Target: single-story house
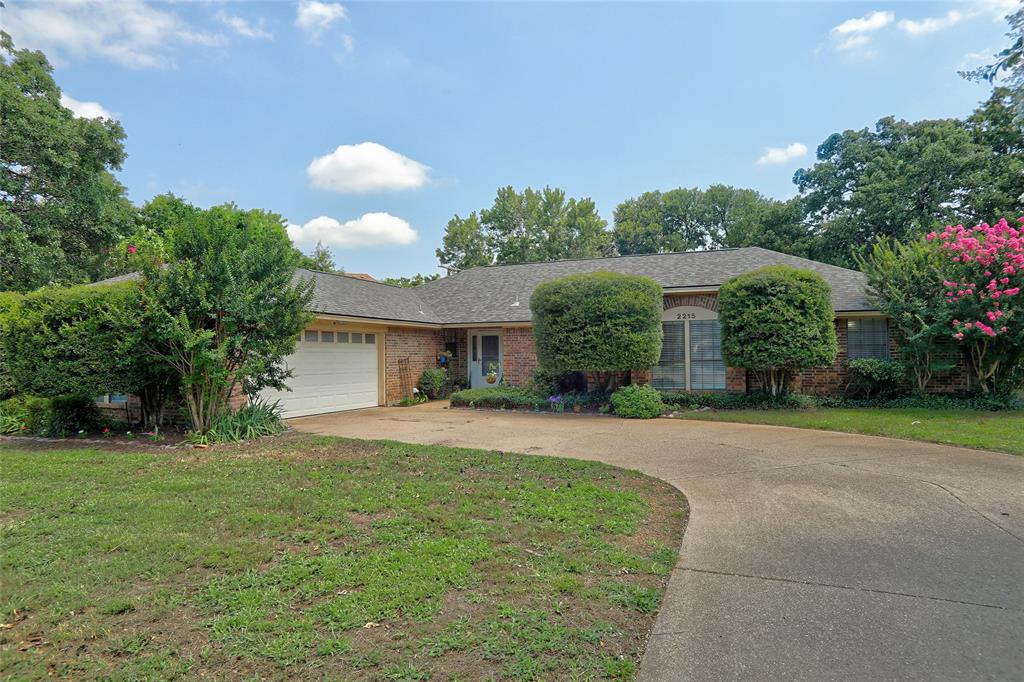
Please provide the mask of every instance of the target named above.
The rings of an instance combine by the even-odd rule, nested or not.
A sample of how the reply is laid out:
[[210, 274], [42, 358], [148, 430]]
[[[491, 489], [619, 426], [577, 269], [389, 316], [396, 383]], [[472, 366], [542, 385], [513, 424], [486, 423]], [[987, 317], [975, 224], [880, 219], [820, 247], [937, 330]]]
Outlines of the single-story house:
[[[302, 270], [295, 276], [314, 280], [314, 294], [311, 307], [317, 321], [304, 331], [287, 363], [294, 372], [289, 392], [270, 391], [266, 396], [281, 400], [286, 416], [292, 417], [390, 404], [410, 395], [423, 369], [436, 367], [444, 350], [451, 354], [449, 372], [470, 387], [485, 387], [488, 368], [495, 366], [503, 383], [522, 386], [530, 382], [537, 363], [531, 324], [530, 298], [537, 284], [567, 275], [600, 270], [648, 276], [662, 285], [664, 340], [660, 362], [643, 378], [662, 390], [744, 392], [752, 388], [752, 377], [742, 369], [725, 367], [721, 359], [717, 291], [722, 283], [739, 274], [770, 265], [787, 265], [817, 271], [831, 286], [839, 353], [833, 365], [806, 370], [797, 377], [796, 391], [821, 395], [841, 391], [847, 358], [890, 357], [895, 353], [886, 318], [871, 306], [865, 295], [866, 279], [860, 272], [755, 247], [722, 250], [612, 257], [476, 267], [412, 288], [402, 288], [360, 278]], [[963, 371], [936, 378], [935, 391], [967, 389]]]
[[[717, 291], [721, 284], [737, 275], [771, 265], [787, 265], [817, 272], [830, 284], [840, 353], [832, 365], [805, 370], [796, 377], [794, 390], [812, 394], [838, 393], [844, 388], [847, 359], [868, 357], [889, 358], [896, 353], [885, 316], [873, 308], [865, 295], [866, 281], [863, 273], [757, 247], [624, 256], [476, 267], [410, 288], [387, 285], [365, 275], [354, 276], [299, 269], [294, 277], [314, 282], [311, 310], [316, 319], [300, 336], [294, 353], [285, 359], [294, 376], [288, 381], [291, 391], [265, 391], [265, 398], [280, 400], [287, 418], [391, 404], [411, 395], [422, 371], [439, 365], [442, 354], [449, 354], [448, 367], [451, 376], [469, 387], [487, 387], [486, 374], [495, 367], [502, 383], [517, 386], [529, 384], [537, 365], [529, 302], [534, 289], [542, 282], [577, 273], [608, 271], [647, 276], [662, 285], [664, 341], [659, 364], [631, 374], [663, 390], [745, 392], [756, 388], [753, 375], [742, 369], [726, 367], [721, 359]], [[931, 389], [939, 393], [969, 389], [968, 374], [961, 368], [935, 377]], [[100, 406], [133, 416], [132, 397], [104, 396]]]

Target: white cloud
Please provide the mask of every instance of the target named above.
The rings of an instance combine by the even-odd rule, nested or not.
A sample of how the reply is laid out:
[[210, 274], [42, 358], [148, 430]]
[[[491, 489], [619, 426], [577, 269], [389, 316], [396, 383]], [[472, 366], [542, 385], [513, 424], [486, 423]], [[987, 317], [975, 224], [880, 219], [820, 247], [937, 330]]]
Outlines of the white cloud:
[[895, 19], [894, 13], [890, 11], [874, 11], [862, 17], [849, 19], [832, 28], [830, 34], [838, 50], [849, 52], [858, 52], [866, 54], [862, 49], [867, 47], [872, 41], [871, 34], [884, 28], [892, 23]]
[[859, 18], [848, 19], [830, 30], [835, 35], [845, 35], [855, 33], [860, 33], [873, 32], [881, 29], [893, 22], [895, 18], [894, 13], [890, 11], [875, 11]]
[[336, 22], [348, 19], [348, 11], [343, 5], [331, 2], [321, 2], [317, 0], [299, 0], [295, 24], [300, 28], [305, 31], [314, 39]]
[[1009, 14], [1018, 8], [1020, 0], [975, 0], [973, 4], [977, 8], [977, 12], [989, 15], [995, 20], [1000, 22]]
[[257, 39], [273, 40], [274, 36], [264, 28], [264, 21], [261, 17], [255, 25], [243, 18], [238, 16], [230, 15], [222, 10], [216, 14], [217, 19], [228, 26], [237, 34], [243, 37]]
[[54, 63], [60, 64], [70, 57], [83, 58], [98, 57], [110, 60], [130, 68], [173, 68], [175, 64], [170, 54], [171, 49], [180, 44], [213, 46], [223, 44], [223, 36], [196, 30], [174, 13], [152, 7], [139, 0], [81, 0], [74, 2], [36, 2], [31, 4], [9, 3], [5, 11], [5, 29], [13, 38], [17, 46], [44, 50]]
[[355, 145], [340, 145], [330, 154], [315, 158], [306, 169], [313, 187], [330, 191], [360, 193], [379, 191], [414, 189], [423, 186], [429, 179], [430, 167], [373, 142], [365, 142]]
[[998, 51], [993, 48], [988, 48], [974, 52], [969, 52], [963, 55], [958, 66], [958, 71], [967, 71], [972, 70], [980, 66], [991, 63], [994, 59], [993, 55]]
[[784, 147], [766, 147], [765, 152], [757, 161], [757, 165], [768, 165], [781, 164], [806, 155], [808, 151], [806, 145], [798, 142], [794, 142]]
[[418, 234], [406, 221], [384, 212], [366, 213], [358, 218], [342, 223], [335, 219], [327, 216], [320, 216], [302, 225], [288, 224], [287, 233], [294, 243], [313, 244], [319, 241], [328, 246], [336, 246], [353, 248], [371, 246], [401, 246], [410, 244], [418, 240]]
[[115, 115], [97, 102], [86, 102], [80, 101], [62, 92], [60, 99], [61, 106], [71, 110], [74, 116], [80, 118], [101, 118], [116, 119]]
[[968, 16], [958, 10], [950, 10], [946, 15], [937, 17], [930, 17], [919, 20], [902, 19], [897, 23], [898, 27], [912, 37], [917, 37], [949, 28], [959, 23]]

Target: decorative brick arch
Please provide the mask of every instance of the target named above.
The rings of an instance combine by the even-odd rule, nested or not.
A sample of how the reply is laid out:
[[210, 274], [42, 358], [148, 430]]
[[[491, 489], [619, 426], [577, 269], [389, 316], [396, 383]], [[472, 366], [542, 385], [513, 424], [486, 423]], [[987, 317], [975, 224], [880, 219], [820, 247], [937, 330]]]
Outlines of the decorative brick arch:
[[666, 310], [680, 306], [691, 306], [704, 308], [718, 313], [718, 299], [716, 295], [712, 294], [671, 294], [663, 297], [663, 309]]

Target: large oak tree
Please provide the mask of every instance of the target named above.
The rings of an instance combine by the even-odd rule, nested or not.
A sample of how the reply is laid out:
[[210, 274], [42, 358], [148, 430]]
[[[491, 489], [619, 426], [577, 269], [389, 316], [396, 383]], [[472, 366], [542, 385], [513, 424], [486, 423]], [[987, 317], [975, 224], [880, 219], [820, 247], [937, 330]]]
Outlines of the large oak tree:
[[61, 92], [51, 75], [53, 69], [41, 51], [16, 50], [8, 34], [0, 32], [0, 254], [0, 289], [26, 291], [50, 283], [66, 284], [85, 282], [101, 274], [110, 248], [134, 226], [135, 216], [122, 185], [110, 174], [125, 161], [124, 132], [117, 120], [77, 118], [60, 103]]

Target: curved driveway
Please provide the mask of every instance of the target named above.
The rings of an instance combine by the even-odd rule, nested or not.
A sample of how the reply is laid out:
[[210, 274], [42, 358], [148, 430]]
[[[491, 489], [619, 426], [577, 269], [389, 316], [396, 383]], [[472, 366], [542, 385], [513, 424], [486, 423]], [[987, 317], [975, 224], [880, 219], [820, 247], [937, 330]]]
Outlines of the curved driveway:
[[1024, 679], [1024, 458], [892, 439], [767, 426], [669, 420], [633, 421], [604, 417], [456, 410], [433, 403], [413, 408], [380, 408], [291, 420], [296, 429], [325, 434], [586, 458], [639, 470], [670, 482], [688, 495], [692, 513], [681, 551], [640, 670], [641, 680]]

